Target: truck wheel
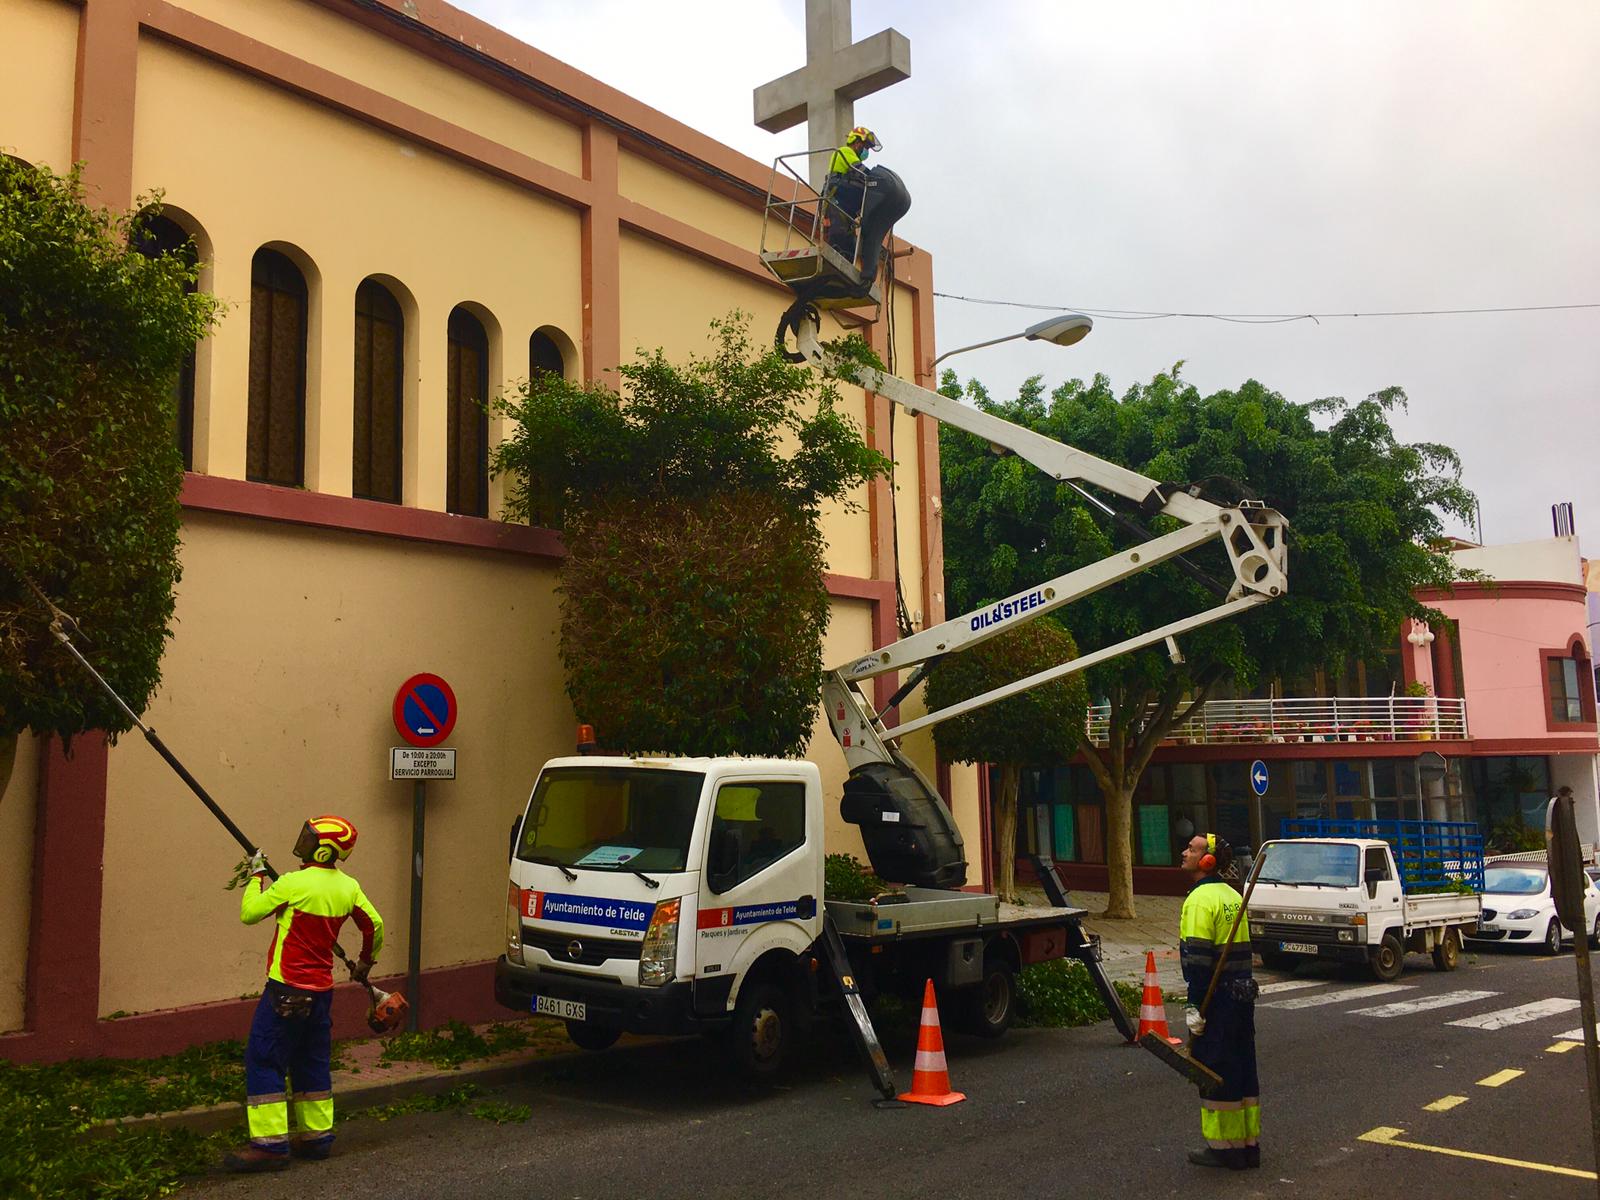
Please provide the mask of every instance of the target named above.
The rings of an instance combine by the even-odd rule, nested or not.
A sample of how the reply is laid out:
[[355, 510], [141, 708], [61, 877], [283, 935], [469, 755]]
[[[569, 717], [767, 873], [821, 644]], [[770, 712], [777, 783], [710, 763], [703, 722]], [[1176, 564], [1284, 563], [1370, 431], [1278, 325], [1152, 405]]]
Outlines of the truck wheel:
[[742, 989], [735, 1007], [732, 1025], [727, 1034], [728, 1046], [737, 1067], [749, 1077], [765, 1079], [776, 1075], [782, 1068], [795, 1033], [793, 1007], [787, 994], [771, 983], [752, 983]]
[[1562, 929], [1557, 919], [1552, 919], [1548, 925], [1543, 944], [1546, 952], [1553, 956], [1561, 954], [1563, 942], [1562, 935]]
[[1292, 972], [1297, 965], [1299, 960], [1298, 956], [1280, 951], [1261, 951], [1260, 956], [1264, 967], [1275, 970], [1284, 970]]
[[1459, 931], [1452, 929], [1447, 929], [1440, 943], [1432, 950], [1432, 959], [1437, 971], [1452, 971], [1458, 968], [1461, 948]]
[[1015, 975], [1008, 961], [1001, 958], [985, 957], [982, 982], [959, 991], [960, 1009], [960, 1026], [963, 1031], [986, 1038], [998, 1038], [1004, 1035], [1012, 1024], [1016, 1010], [1017, 993]]
[[1399, 977], [1403, 970], [1404, 950], [1397, 936], [1392, 933], [1386, 933], [1378, 946], [1372, 948], [1369, 952], [1370, 969], [1374, 977], [1383, 982], [1389, 982]]
[[567, 1034], [572, 1043], [581, 1049], [594, 1052], [604, 1051], [616, 1043], [620, 1036], [620, 1029], [598, 1026], [585, 1022], [568, 1020], [565, 1024]]

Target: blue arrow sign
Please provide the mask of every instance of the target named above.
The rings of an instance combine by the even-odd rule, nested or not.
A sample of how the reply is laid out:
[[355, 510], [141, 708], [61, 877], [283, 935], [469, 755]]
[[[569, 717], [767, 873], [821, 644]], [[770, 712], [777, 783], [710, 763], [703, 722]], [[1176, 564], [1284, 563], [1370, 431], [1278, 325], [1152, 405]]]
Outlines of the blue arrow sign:
[[1269, 778], [1268, 769], [1264, 761], [1257, 759], [1252, 762], [1249, 772], [1250, 781], [1252, 789], [1257, 796], [1264, 796], [1268, 788]]

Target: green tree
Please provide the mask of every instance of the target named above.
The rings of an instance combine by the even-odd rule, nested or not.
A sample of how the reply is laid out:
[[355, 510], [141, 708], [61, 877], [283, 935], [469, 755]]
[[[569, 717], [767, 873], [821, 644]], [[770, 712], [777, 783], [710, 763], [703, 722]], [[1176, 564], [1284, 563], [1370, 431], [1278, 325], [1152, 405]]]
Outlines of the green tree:
[[[1440, 545], [1445, 515], [1465, 520], [1474, 507], [1455, 453], [1444, 445], [1399, 443], [1389, 417], [1407, 401], [1398, 387], [1350, 403], [1338, 397], [1297, 404], [1255, 382], [1203, 397], [1175, 368], [1117, 397], [1105, 377], [1065, 383], [1047, 397], [1035, 377], [1010, 402], [993, 402], [975, 382], [966, 389], [971, 399], [991, 412], [1161, 481], [1198, 481], [1210, 498], [1227, 504], [1254, 495], [1289, 518], [1290, 591], [1286, 597], [1184, 636], [1181, 665], [1156, 650], [1126, 655], [1088, 671], [1090, 694], [1109, 704], [1108, 737], [1082, 751], [1106, 801], [1111, 917], [1132, 917], [1131, 797], [1159, 742], [1210, 698], [1225, 679], [1249, 688], [1258, 679], [1292, 679], [1357, 658], [1372, 662], [1393, 645], [1405, 618], [1438, 616], [1415, 599], [1417, 589], [1450, 585], [1457, 573]], [[947, 591], [958, 612], [1103, 558], [1130, 542], [1072, 490], [1017, 458], [995, 458], [979, 440], [947, 428], [941, 432]], [[1102, 647], [1217, 603], [1217, 598], [1169, 563], [1063, 609], [1059, 614], [1085, 649]], [[1226, 584], [1233, 578], [1219, 545], [1193, 554], [1190, 560]], [[1178, 526], [1160, 517], [1149, 526], [1157, 534]], [[946, 373], [946, 394], [961, 394], [953, 374]]]
[[[1056, 765], [1071, 757], [1083, 742], [1088, 695], [1081, 676], [1074, 675], [1033, 688], [934, 726], [936, 745], [942, 757], [958, 762], [992, 764], [1000, 768], [1000, 786], [992, 806], [997, 863], [996, 892], [1003, 901], [1016, 902], [1015, 853], [1020, 777], [1024, 767]], [[1078, 652], [1070, 632], [1047, 616], [1006, 631], [963, 652], [945, 657], [928, 677], [926, 699], [932, 712], [1075, 658]]]
[[61, 177], [0, 154], [0, 743], [26, 728], [66, 736], [89, 729], [126, 730], [128, 721], [48, 634], [48, 618], [21, 579], [24, 574], [79, 621], [97, 667], [137, 712], [155, 690], [174, 605], [182, 464], [174, 437], [176, 377], [186, 356], [217, 319], [214, 298], [191, 292], [197, 268], [182, 255], [148, 255], [137, 249], [158, 198], [141, 196], [133, 213], [119, 215], [87, 207], [78, 173]]
[[509, 478], [507, 516], [562, 528], [568, 552], [561, 571], [561, 657], [574, 707], [608, 749], [706, 755], [800, 753], [811, 735], [821, 688], [821, 639], [828, 617], [821, 507], [831, 500], [851, 509], [853, 490], [889, 467], [840, 409], [836, 384], [751, 344], [747, 317], [737, 312], [713, 325], [712, 352], [678, 366], [656, 350], [619, 369], [624, 395], [540, 373], [496, 405], [512, 421], [512, 435], [494, 454], [493, 469]]

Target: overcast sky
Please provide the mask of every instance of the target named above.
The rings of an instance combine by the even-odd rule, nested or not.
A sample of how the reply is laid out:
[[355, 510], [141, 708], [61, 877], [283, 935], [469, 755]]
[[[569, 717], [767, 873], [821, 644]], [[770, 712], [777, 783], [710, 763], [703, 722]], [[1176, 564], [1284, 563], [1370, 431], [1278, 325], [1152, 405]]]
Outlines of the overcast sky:
[[[911, 39], [912, 78], [856, 103], [856, 119], [880, 133], [884, 162], [907, 180], [914, 206], [897, 231], [933, 253], [939, 292], [1073, 308], [1269, 314], [1600, 304], [1600, 6], [1593, 3], [1368, 2], [1067, 4], [1058, 0], [996, 0], [985, 6], [937, 0], [855, 0], [855, 38], [892, 26]], [[1036, 372], [1048, 383], [1103, 371], [1119, 390], [1183, 359], [1185, 377], [1207, 392], [1254, 378], [1296, 401], [1403, 386], [1412, 404], [1395, 422], [1405, 441], [1443, 441], [1461, 453], [1466, 483], [1479, 494], [1486, 543], [1549, 537], [1551, 503], [1571, 499], [1589, 554], [1600, 553], [1600, 307], [1562, 312], [1344, 319], [1249, 325], [1202, 319], [1102, 320], [1079, 346], [1005, 345], [951, 361], [1002, 395]], [[572, 65], [764, 162], [804, 145], [803, 129], [772, 136], [752, 124], [752, 89], [804, 63], [803, 0], [454, 0], [458, 4]], [[940, 299], [935, 310], [940, 351], [1016, 330], [1048, 314]]]

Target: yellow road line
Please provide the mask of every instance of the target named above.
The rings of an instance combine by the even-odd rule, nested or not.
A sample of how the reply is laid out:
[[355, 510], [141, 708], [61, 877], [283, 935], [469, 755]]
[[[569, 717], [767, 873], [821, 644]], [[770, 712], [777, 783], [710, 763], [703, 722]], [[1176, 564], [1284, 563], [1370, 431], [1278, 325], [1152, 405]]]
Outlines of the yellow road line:
[[1479, 1086], [1490, 1087], [1498, 1087], [1523, 1075], [1524, 1071], [1517, 1069], [1505, 1069], [1477, 1081]]
[[1546, 1053], [1564, 1053], [1581, 1047], [1583, 1043], [1569, 1040], [1570, 1041], [1559, 1041], [1546, 1048]]
[[1449, 1095], [1423, 1106], [1425, 1110], [1430, 1111], [1442, 1112], [1447, 1111], [1459, 1105], [1467, 1102], [1467, 1097], [1455, 1095]]
[[1392, 1127], [1378, 1127], [1359, 1136], [1358, 1140], [1384, 1145], [1417, 1150], [1466, 1159], [1578, 1178], [1593, 1180], [1597, 1179], [1595, 1172], [1442, 1147], [1433, 1146], [1401, 1140], [1400, 1136], [1405, 1130]]

